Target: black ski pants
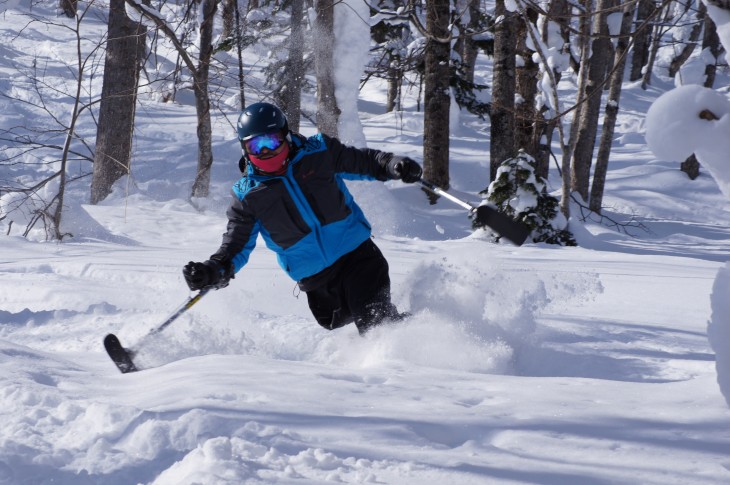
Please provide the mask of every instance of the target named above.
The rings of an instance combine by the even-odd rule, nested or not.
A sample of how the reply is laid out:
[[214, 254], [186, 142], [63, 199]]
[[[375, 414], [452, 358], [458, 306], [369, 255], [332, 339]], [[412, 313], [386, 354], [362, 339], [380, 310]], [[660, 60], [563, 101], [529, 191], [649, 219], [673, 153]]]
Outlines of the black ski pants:
[[357, 248], [339, 259], [331, 266], [319, 273], [299, 282], [299, 286], [306, 293], [310, 310], [319, 324], [326, 329], [332, 330], [354, 322], [361, 336], [385, 319], [397, 320], [400, 316], [396, 308], [391, 302], [389, 268], [387, 261], [379, 249], [372, 240], [368, 239]]

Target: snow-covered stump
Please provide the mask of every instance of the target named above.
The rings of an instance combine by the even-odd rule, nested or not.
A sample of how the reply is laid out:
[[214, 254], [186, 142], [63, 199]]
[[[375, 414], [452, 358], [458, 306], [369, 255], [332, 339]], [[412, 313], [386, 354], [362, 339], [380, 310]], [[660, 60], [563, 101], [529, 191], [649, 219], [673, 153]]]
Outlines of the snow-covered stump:
[[[694, 153], [699, 162], [712, 176], [725, 196], [730, 198], [730, 113], [730, 101], [723, 93], [698, 85], [685, 85], [663, 94], [653, 103], [647, 114], [646, 140], [656, 156], [668, 160], [683, 160]], [[708, 326], [708, 337], [716, 356], [717, 381], [726, 400], [730, 406], [730, 302], [727, 297], [730, 293], [730, 262], [718, 272], [712, 291], [712, 316]]]

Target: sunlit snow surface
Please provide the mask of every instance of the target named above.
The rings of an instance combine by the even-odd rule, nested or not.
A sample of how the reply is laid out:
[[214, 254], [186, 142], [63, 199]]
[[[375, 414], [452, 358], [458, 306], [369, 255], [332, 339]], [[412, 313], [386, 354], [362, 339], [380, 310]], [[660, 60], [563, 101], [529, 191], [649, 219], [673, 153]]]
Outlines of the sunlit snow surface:
[[[522, 483], [723, 484], [730, 482], [730, 411], [718, 385], [715, 355], [707, 335], [708, 321], [716, 343], [728, 338], [725, 327], [713, 325], [730, 314], [722, 295], [730, 290], [730, 276], [718, 272], [730, 258], [730, 204], [707, 173], [691, 183], [672, 160], [657, 159], [646, 147], [643, 120], [651, 102], [674, 83], [659, 78], [647, 92], [629, 84], [622, 99], [606, 190], [605, 225], [580, 221], [577, 207], [571, 225], [581, 247], [493, 245], [487, 233], [472, 234], [464, 210], [443, 199], [432, 207], [418, 187], [364, 182], [349, 183], [374, 228], [376, 240], [390, 263], [395, 303], [414, 315], [401, 325], [377, 329], [362, 339], [351, 326], [331, 333], [315, 325], [305, 298], [279, 268], [262, 243], [228, 288], [208, 295], [156, 338], [144, 336], [190, 296], [180, 272], [185, 262], [207, 258], [217, 247], [226, 224], [224, 213], [240, 150], [227, 122], [216, 117], [211, 198], [191, 204], [187, 199], [195, 172], [195, 118], [190, 96], [180, 93], [179, 103], [160, 104], [149, 94], [139, 100], [133, 178], [120, 181], [114, 194], [99, 206], [87, 206], [88, 188], [77, 184], [68, 195], [64, 227], [75, 236], [60, 244], [20, 238], [20, 220], [0, 245], [0, 484], [282, 484], [373, 483], [407, 485]], [[358, 103], [368, 145], [420, 158], [422, 119], [408, 93], [403, 114], [383, 114], [385, 86], [369, 83]], [[489, 147], [488, 126], [461, 112], [461, 128], [451, 133], [451, 192], [476, 204], [486, 183]], [[22, 21], [7, 13], [0, 25], [3, 57], [28, 66], [35, 52], [54, 59], [70, 55], [74, 45], [33, 25], [17, 38]], [[102, 338], [111, 331], [136, 352], [143, 372], [121, 376], [103, 351]], [[3, 60], [0, 86], [17, 96], [32, 96], [18, 72]], [[0, 126], [8, 129], [31, 115], [0, 97]], [[50, 63], [46, 74], [55, 79], [68, 74], [64, 67]], [[79, 125], [80, 134], [94, 133], [90, 119]], [[631, 235], [608, 226], [618, 221]], [[98, 18], [87, 24], [100, 29]]]

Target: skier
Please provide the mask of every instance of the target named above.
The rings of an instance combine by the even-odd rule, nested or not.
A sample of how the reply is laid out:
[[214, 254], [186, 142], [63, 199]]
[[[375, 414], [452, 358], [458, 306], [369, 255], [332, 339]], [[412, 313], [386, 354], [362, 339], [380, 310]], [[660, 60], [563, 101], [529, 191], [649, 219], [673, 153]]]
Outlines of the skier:
[[227, 212], [228, 226], [220, 248], [205, 262], [190, 262], [182, 269], [187, 285], [194, 291], [209, 287], [223, 288], [247, 262], [260, 233], [270, 249], [277, 253], [279, 264], [306, 294], [311, 312], [321, 327], [332, 330], [354, 322], [361, 335], [384, 321], [397, 321], [403, 318], [391, 301], [388, 263], [371, 238], [371, 227], [345, 185], [344, 179], [379, 180], [399, 179], [407, 183], [417, 182], [422, 176], [421, 166], [412, 159], [372, 149], [360, 149], [342, 144], [338, 139], [320, 133], [308, 138], [290, 131], [284, 113], [276, 106], [264, 102], [251, 105], [238, 117], [237, 130], [243, 153], [238, 166], [244, 176], [233, 186], [233, 198]]

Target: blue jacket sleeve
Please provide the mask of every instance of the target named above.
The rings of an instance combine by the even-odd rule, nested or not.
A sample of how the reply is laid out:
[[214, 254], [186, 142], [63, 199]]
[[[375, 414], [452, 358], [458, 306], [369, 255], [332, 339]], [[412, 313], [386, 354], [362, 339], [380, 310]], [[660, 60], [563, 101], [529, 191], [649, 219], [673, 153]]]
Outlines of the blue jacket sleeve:
[[226, 234], [224, 232], [221, 246], [210, 258], [220, 261], [233, 264], [235, 272], [239, 271], [247, 262], [251, 253], [256, 245], [256, 241], [260, 228], [259, 224], [243, 202], [234, 194], [230, 205], [227, 211], [228, 222]]

